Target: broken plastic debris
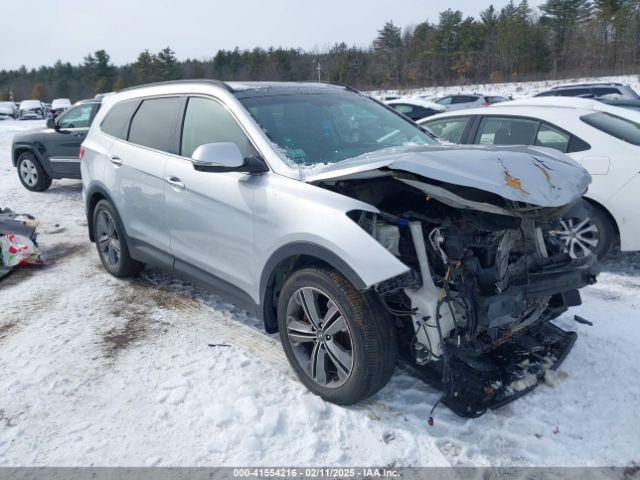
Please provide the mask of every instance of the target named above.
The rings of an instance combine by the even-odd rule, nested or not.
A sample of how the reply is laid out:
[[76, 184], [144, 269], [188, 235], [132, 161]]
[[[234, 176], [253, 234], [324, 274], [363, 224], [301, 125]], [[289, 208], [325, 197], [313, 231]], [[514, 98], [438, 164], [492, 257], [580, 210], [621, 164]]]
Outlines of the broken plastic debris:
[[3, 266], [8, 267], [12, 267], [30, 264], [40, 265], [44, 264], [44, 258], [32, 240], [24, 236], [12, 234], [5, 234], [0, 236], [0, 261]]

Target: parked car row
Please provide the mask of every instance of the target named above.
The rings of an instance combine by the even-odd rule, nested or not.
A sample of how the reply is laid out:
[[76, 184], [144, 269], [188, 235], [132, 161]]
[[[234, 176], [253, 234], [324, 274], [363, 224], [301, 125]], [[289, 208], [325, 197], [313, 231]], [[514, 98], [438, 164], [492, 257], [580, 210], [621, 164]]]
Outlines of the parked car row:
[[412, 120], [417, 121], [441, 112], [488, 106], [509, 100], [509, 98], [495, 95], [486, 95], [475, 93], [463, 93], [454, 95], [436, 96], [387, 97], [386, 96], [385, 103], [405, 115]]
[[29, 120], [35, 120], [49, 118], [54, 118], [72, 106], [69, 98], [58, 98], [53, 100], [51, 104], [45, 103], [39, 100], [24, 100], [21, 102], [4, 101], [0, 102], [0, 120], [10, 119]]

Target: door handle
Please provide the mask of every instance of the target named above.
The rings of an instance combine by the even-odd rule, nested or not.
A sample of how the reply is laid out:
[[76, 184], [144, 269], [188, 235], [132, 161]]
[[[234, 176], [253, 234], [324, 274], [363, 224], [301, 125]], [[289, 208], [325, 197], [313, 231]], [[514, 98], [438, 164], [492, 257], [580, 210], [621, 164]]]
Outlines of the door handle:
[[121, 166], [123, 162], [122, 161], [120, 157], [113, 155], [110, 158], [111, 163], [116, 166]]
[[176, 189], [181, 190], [185, 189], [185, 184], [178, 178], [174, 176], [169, 176], [165, 178], [165, 179], [167, 183]]

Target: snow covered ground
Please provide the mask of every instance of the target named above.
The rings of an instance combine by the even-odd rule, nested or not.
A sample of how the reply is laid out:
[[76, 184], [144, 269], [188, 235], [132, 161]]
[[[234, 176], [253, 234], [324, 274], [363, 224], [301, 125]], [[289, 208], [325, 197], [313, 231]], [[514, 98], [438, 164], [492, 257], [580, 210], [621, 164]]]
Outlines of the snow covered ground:
[[612, 82], [630, 85], [636, 92], [640, 92], [640, 77], [636, 75], [619, 75], [621, 76], [598, 77], [587, 77], [570, 79], [504, 83], [484, 84], [478, 84], [459, 86], [447, 86], [401, 90], [381, 90], [368, 92], [375, 97], [381, 97], [393, 95], [409, 96], [416, 95], [443, 95], [464, 92], [477, 92], [492, 95], [500, 95], [511, 96], [514, 98], [530, 96], [540, 91], [545, 90], [559, 84], [589, 82]]
[[[398, 369], [389, 385], [367, 402], [348, 408], [331, 405], [308, 393], [290, 371], [277, 338], [264, 333], [254, 317], [169, 275], [151, 270], [134, 280], [118, 280], [105, 273], [87, 236], [80, 181], [56, 181], [47, 193], [30, 193], [22, 187], [10, 160], [10, 143], [15, 132], [37, 126], [42, 122], [0, 122], [0, 205], [34, 215], [41, 221], [39, 241], [49, 265], [19, 270], [0, 282], [0, 466], [37, 465], [61, 466], [226, 465], [392, 465], [396, 466], [627, 465], [640, 460], [640, 255], [620, 255], [606, 265], [598, 284], [583, 291], [584, 304], [559, 320], [561, 326], [579, 331], [577, 344], [550, 386], [545, 385], [502, 409], [472, 420], [458, 418], [444, 407], [437, 409], [435, 427], [425, 421], [439, 393]], [[595, 327], [578, 325], [572, 319], [575, 312], [595, 322]]]

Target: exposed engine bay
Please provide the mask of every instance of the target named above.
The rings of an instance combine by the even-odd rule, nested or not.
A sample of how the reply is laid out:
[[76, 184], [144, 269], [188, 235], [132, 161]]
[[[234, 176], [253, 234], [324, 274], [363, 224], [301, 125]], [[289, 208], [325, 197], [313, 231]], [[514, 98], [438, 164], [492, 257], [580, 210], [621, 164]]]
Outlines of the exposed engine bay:
[[[408, 365], [427, 381], [443, 390], [443, 402], [461, 416], [475, 416], [521, 396], [542, 381], [546, 372], [558, 366], [568, 353], [576, 338], [575, 333], [564, 331], [549, 322], [571, 307], [582, 303], [578, 289], [596, 282], [597, 269], [595, 256], [573, 260], [544, 231], [574, 204], [547, 207], [507, 199], [492, 192], [425, 178], [410, 172], [382, 168], [376, 171], [314, 182], [319, 186], [362, 201], [377, 208], [380, 212], [352, 211], [350, 217], [410, 269], [408, 273], [382, 282], [375, 287], [384, 306], [394, 318], [399, 333], [401, 354]], [[523, 190], [523, 186], [513, 179], [512, 188]]]

